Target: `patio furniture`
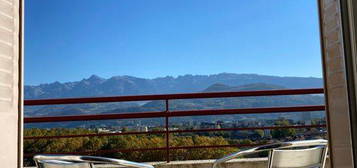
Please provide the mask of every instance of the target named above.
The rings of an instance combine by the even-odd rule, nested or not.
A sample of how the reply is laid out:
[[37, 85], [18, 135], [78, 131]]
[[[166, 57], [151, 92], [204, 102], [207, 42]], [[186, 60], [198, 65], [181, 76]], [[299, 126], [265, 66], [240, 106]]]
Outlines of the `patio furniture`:
[[64, 155], [38, 155], [34, 156], [34, 158], [35, 163], [36, 161], [36, 166], [39, 168], [95, 168], [95, 164], [99, 164], [120, 165], [125, 167], [146, 168], [155, 168], [151, 165], [147, 164], [128, 161], [124, 160], [109, 158], [102, 157], [88, 156], [65, 155]]
[[221, 164], [232, 159], [248, 154], [256, 153], [264, 151], [269, 151], [268, 168], [324, 168], [326, 160], [327, 155], [328, 147], [327, 148], [328, 141], [323, 139], [319, 139], [315, 140], [311, 140], [297, 141], [285, 142], [268, 145], [261, 146], [231, 154], [215, 161], [212, 168], [217, 168], [221, 166]]

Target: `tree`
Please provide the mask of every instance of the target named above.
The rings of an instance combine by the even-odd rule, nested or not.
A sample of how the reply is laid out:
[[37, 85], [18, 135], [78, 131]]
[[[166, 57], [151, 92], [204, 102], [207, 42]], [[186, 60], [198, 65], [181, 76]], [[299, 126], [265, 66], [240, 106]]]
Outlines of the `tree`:
[[[295, 136], [296, 134], [296, 133], [295, 129], [291, 128], [282, 128], [280, 129], [275, 129], [271, 131], [272, 137], [278, 139], [279, 139]], [[277, 120], [274, 125], [277, 126], [288, 126], [290, 125], [289, 121], [283, 118], [282, 118], [278, 120]]]
[[264, 137], [264, 131], [262, 130], [254, 130], [254, 133], [258, 135], [260, 138]]
[[128, 132], [129, 131], [127, 127], [123, 127], [121, 131], [124, 132]]
[[[31, 153], [50, 153], [54, 152], [58, 153], [75, 152], [94, 151], [93, 155], [117, 158], [141, 162], [156, 161], [160, 161], [165, 160], [165, 150], [139, 151], [131, 151], [131, 149], [161, 148], [165, 147], [166, 143], [165, 136], [159, 134], [157, 135], [131, 135], [109, 136], [87, 137], [66, 138], [52, 139], [26, 140], [24, 142], [24, 152], [28, 154]], [[235, 148], [201, 148], [199, 149], [186, 149], [172, 150], [170, 155], [172, 160], [185, 160], [208, 159], [213, 159], [221, 157], [238, 150]], [[218, 137], [200, 136], [196, 135], [192, 136], [180, 136], [170, 135], [170, 146], [178, 147], [187, 146], [203, 146], [226, 145], [232, 144], [222, 137]], [[29, 136], [43, 136], [66, 135], [87, 134], [91, 134], [95, 133], [95, 130], [80, 129], [25, 129], [24, 135]], [[128, 152], [114, 152], [108, 153], [96, 152], [101, 150], [125, 150]], [[31, 158], [25, 158], [24, 162], [26, 166], [30, 166], [34, 164]]]

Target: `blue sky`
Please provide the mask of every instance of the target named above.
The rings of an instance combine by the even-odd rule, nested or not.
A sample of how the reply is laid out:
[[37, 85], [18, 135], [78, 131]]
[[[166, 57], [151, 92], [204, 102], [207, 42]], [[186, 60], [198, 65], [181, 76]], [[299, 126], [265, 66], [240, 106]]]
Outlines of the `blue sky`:
[[106, 78], [117, 75], [129, 75], [148, 78], [189, 74], [214, 74], [223, 72], [238, 73], [252, 73], [285, 76], [322, 77], [318, 22], [317, 5], [315, 0], [27, 0], [26, 4], [25, 33], [25, 84], [36, 84], [54, 82], [77, 81], [95, 74]]

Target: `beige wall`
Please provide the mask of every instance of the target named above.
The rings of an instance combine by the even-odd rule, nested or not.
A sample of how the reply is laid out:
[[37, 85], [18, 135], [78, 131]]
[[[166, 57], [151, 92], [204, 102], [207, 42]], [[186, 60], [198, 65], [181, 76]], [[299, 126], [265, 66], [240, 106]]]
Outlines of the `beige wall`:
[[353, 168], [352, 143], [350, 117], [350, 112], [348, 98], [347, 76], [346, 73], [344, 43], [341, 18], [341, 8], [339, 0], [321, 0], [321, 6], [320, 11], [322, 21], [323, 47], [324, 52], [323, 57], [325, 82], [326, 94], [326, 103], [328, 106], [329, 140], [331, 148], [330, 151], [331, 159], [333, 167], [340, 168]]
[[0, 133], [1, 137], [0, 148], [0, 167], [7, 168], [18, 167], [18, 147], [19, 141], [18, 137], [19, 123], [18, 121], [19, 113], [19, 67], [19, 0], [0, 0]]

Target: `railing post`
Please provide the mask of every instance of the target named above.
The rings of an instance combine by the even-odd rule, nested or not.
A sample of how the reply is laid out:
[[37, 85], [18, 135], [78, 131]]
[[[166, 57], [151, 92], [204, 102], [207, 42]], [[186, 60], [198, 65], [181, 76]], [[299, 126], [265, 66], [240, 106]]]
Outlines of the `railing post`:
[[170, 162], [170, 151], [169, 136], [169, 115], [168, 117], [169, 109], [169, 100], [167, 99], [165, 99], [165, 110], [166, 114], [165, 119], [166, 135], [166, 161], [169, 162]]

